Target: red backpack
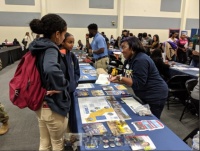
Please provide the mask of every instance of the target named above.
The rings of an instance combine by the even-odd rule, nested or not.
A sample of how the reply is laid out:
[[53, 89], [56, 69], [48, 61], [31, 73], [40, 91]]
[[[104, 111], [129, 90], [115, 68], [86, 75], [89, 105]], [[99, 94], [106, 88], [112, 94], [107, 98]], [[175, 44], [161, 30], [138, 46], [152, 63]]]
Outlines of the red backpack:
[[36, 56], [33, 56], [29, 50], [22, 58], [17, 68], [13, 78], [11, 80], [9, 84], [9, 96], [12, 103], [20, 108], [24, 108], [27, 107], [34, 111], [39, 109], [41, 106], [46, 93], [46, 88], [45, 90], [42, 86], [40, 75], [40, 74], [36, 66]]

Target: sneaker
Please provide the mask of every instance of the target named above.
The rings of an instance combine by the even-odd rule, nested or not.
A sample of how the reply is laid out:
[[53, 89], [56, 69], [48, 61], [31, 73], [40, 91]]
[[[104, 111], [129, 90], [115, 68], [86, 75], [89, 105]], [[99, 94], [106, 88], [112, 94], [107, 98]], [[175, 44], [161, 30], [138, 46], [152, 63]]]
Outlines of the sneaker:
[[1, 127], [0, 128], [0, 135], [3, 135], [8, 132], [9, 128], [8, 123], [3, 123]]

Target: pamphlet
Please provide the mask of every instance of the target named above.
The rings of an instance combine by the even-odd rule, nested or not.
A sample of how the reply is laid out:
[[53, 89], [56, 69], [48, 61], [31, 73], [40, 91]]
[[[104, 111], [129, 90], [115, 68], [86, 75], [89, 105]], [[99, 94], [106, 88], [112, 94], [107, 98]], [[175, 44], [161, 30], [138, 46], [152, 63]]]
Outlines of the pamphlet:
[[117, 120], [115, 121], [107, 121], [108, 127], [109, 127], [111, 131], [114, 136], [118, 136], [122, 134], [129, 134], [133, 133], [133, 132], [125, 121], [120, 121], [122, 120], [118, 121]]
[[119, 90], [127, 90], [127, 88], [123, 85], [115, 84], [117, 85], [113, 85]]
[[138, 132], [139, 131], [144, 131], [149, 130], [150, 131], [158, 129], [163, 129], [164, 127], [164, 126], [160, 121], [156, 120], [140, 120], [142, 121], [138, 121], [132, 122], [132, 123]]
[[91, 90], [92, 95], [95, 96], [100, 96], [105, 95], [103, 91], [101, 90]]
[[75, 89], [81, 89], [94, 88], [94, 85], [90, 83], [86, 83], [82, 84], [78, 84], [78, 87]]
[[88, 124], [83, 124], [83, 128], [86, 134], [87, 133], [90, 135], [102, 135], [107, 132], [107, 130], [103, 124], [104, 123], [92, 123]]
[[130, 146], [132, 150], [155, 150], [156, 148], [156, 147], [152, 141], [149, 136], [145, 135], [135, 135], [131, 134], [129, 135], [125, 135], [125, 138], [128, 143]]

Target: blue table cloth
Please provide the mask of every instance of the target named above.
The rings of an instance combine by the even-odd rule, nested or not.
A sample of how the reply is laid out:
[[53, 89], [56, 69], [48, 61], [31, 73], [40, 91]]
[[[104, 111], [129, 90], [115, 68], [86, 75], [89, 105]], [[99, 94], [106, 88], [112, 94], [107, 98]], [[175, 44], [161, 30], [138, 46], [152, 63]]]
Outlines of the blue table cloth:
[[[174, 66], [170, 67], [170, 74], [171, 76], [178, 75], [183, 75], [183, 74], [191, 76], [193, 78], [198, 78], [199, 76], [199, 72], [198, 68], [197, 68], [187, 65], [179, 63], [176, 62]], [[179, 69], [175, 67], [180, 67], [180, 69]]]
[[[121, 95], [115, 95], [115, 98], [119, 101], [121, 105], [126, 111], [130, 116], [133, 119], [127, 120], [125, 121], [136, 135], [143, 135], [145, 134], [149, 136], [155, 145], [156, 146], [156, 150], [173, 150], [188, 151], [192, 149], [186, 144], [174, 133], [173, 133], [165, 124], [163, 129], [161, 129], [150, 131], [136, 131], [135, 127], [131, 124], [131, 122], [143, 120], [152, 120], [154, 119], [159, 120], [154, 116], [140, 116], [134, 113], [126, 104], [121, 102]], [[75, 118], [77, 119], [76, 122], [77, 122], [75, 125], [78, 133], [84, 133], [84, 131], [82, 128], [82, 123], [79, 108], [77, 95], [75, 98]], [[131, 150], [130, 146], [127, 145], [119, 147], [111, 148], [110, 146], [108, 149], [104, 149], [102, 144], [96, 150], [114, 150], [127, 151]], [[90, 89], [89, 90], [90, 97], [92, 97], [91, 92], [91, 90], [102, 90], [101, 86], [99, 85], [94, 84], [95, 87]], [[111, 133], [109, 127], [108, 127], [106, 122], [102, 122], [109, 132]], [[84, 146], [84, 145], [80, 147], [80, 150], [82, 151], [86, 150]], [[112, 83], [111, 86], [116, 89], [113, 85]], [[99, 100], [95, 100], [93, 101], [97, 101]]]

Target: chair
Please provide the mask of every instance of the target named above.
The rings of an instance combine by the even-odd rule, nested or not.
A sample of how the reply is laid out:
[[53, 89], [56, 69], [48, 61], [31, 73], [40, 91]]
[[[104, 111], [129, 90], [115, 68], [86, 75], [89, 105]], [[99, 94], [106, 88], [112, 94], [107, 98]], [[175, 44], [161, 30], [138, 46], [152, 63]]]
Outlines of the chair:
[[191, 77], [187, 75], [176, 75], [172, 77], [167, 81], [168, 89], [168, 91], [169, 95], [168, 93], [167, 106], [169, 111], [169, 106], [170, 100], [169, 98], [173, 96], [174, 97], [174, 101], [177, 97], [184, 105], [186, 98], [187, 100], [188, 96], [187, 90], [185, 86], [185, 82], [190, 79], [191, 79]]
[[195, 113], [198, 117], [199, 110], [198, 112], [199, 108], [198, 110], [199, 102], [199, 100], [196, 100], [191, 97], [191, 92], [193, 89], [197, 84], [198, 80], [196, 79], [191, 79], [187, 81], [186, 81], [185, 85], [187, 90], [187, 92], [189, 96], [188, 100], [186, 102], [185, 108], [184, 108], [180, 118], [179, 121], [181, 121], [183, 117], [184, 113], [185, 115], [186, 109], [189, 109], [191, 112], [194, 108]]

